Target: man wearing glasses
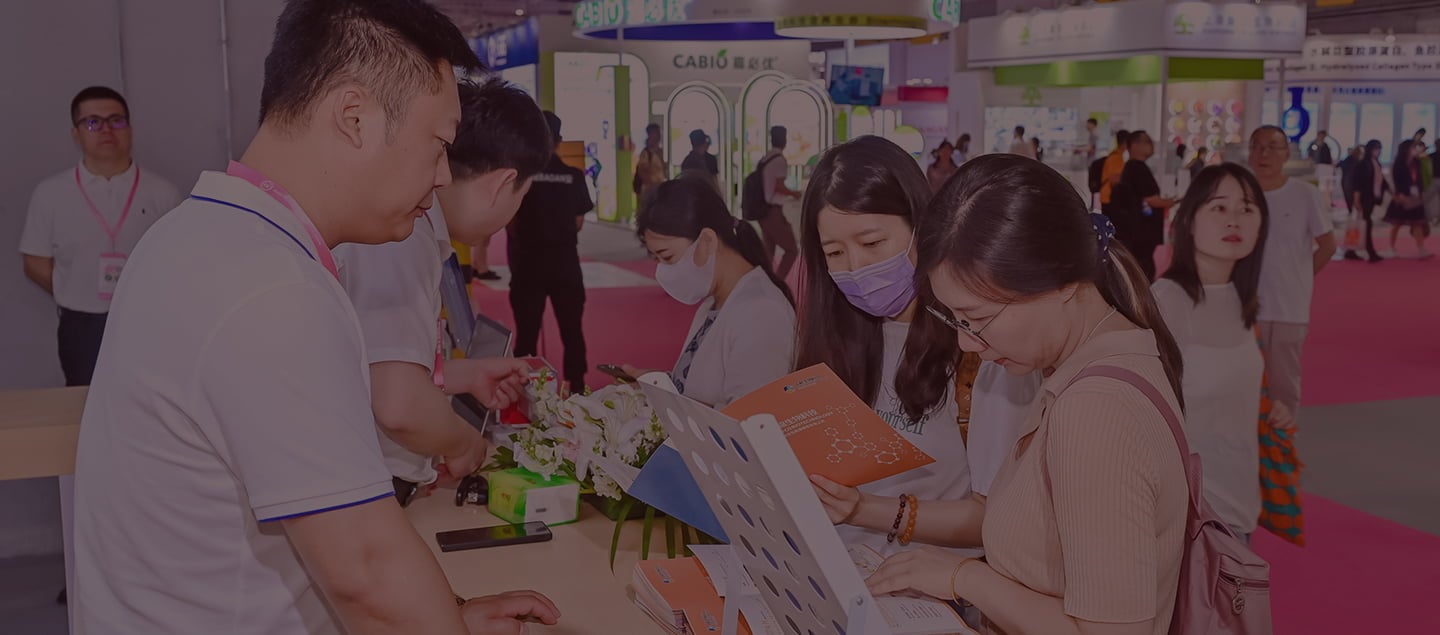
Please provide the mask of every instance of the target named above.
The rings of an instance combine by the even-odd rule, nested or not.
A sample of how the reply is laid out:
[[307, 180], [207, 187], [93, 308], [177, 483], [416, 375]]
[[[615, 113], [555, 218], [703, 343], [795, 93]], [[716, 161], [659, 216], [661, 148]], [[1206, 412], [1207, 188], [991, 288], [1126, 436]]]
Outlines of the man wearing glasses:
[[1269, 211], [1269, 230], [1265, 240], [1259, 287], [1260, 307], [1258, 317], [1272, 398], [1298, 414], [1301, 395], [1301, 355], [1308, 328], [1315, 276], [1327, 265], [1337, 249], [1329, 203], [1315, 186], [1285, 174], [1285, 165], [1291, 157], [1291, 140], [1283, 130], [1275, 126], [1262, 126], [1251, 135], [1249, 149], [1249, 166], [1263, 189]]
[[107, 87], [89, 87], [79, 92], [71, 102], [72, 136], [82, 152], [81, 162], [40, 183], [33, 192], [20, 245], [25, 275], [52, 296], [59, 308], [58, 351], [67, 386], [89, 385], [93, 373], [112, 297], [127, 256], [150, 226], [182, 200], [176, 187], [155, 173], [136, 166], [131, 157], [132, 138], [127, 101], [117, 92]]

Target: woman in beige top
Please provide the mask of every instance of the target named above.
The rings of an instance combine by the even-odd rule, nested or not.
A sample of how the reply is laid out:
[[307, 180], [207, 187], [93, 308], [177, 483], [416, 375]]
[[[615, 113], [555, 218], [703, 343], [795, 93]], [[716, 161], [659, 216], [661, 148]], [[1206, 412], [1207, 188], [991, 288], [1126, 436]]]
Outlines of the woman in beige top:
[[[933, 550], [908, 551], [890, 558], [868, 582], [873, 593], [917, 592], [945, 599], [964, 598], [980, 608], [992, 633], [1162, 635], [1168, 632], [1179, 577], [1188, 492], [1176, 443], [1161, 414], [1140, 391], [1120, 381], [1096, 376], [1074, 381], [1087, 367], [1110, 366], [1131, 370], [1155, 385], [1179, 413], [1180, 355], [1159, 314], [1144, 277], [1103, 216], [1092, 214], [1064, 177], [1040, 163], [1008, 155], [988, 155], [966, 163], [937, 196], [918, 230], [918, 274], [940, 306], [933, 308], [957, 330], [961, 347], [1020, 375], [1039, 369], [1048, 375], [1012, 453], [1007, 456], [987, 498], [947, 503], [922, 501], [916, 514], [915, 539], [930, 542], [982, 540], [987, 556], [983, 562]], [[864, 499], [844, 490], [821, 490], [826, 506], [863, 517], [885, 508], [893, 518], [897, 502]]]

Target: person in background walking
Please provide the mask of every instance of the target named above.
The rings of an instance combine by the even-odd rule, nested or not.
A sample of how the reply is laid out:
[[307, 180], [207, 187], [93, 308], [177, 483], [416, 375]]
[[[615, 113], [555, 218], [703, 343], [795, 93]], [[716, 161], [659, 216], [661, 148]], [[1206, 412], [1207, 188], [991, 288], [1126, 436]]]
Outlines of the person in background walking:
[[1105, 214], [1110, 214], [1109, 206], [1111, 205], [1115, 186], [1119, 184], [1120, 178], [1125, 166], [1127, 150], [1130, 135], [1129, 131], [1123, 129], [1116, 132], [1116, 146], [1104, 159], [1101, 172], [1100, 205]]
[[1044, 150], [1038, 137], [1031, 137], [1030, 142], [1032, 151], [1036, 160], [1043, 162], [1044, 160]]
[[1111, 219], [1116, 228], [1118, 240], [1127, 247], [1149, 280], [1153, 281], [1157, 272], [1154, 256], [1155, 249], [1163, 243], [1165, 211], [1176, 202], [1162, 196], [1160, 187], [1146, 161], [1153, 156], [1155, 150], [1153, 141], [1146, 131], [1134, 131], [1128, 137], [1129, 160], [1125, 165], [1116, 194], [1112, 201], [1113, 214]]
[[1035, 159], [1035, 149], [1025, 138], [1026, 130], [1024, 126], [1017, 126], [1014, 128], [1012, 144], [1009, 149], [1009, 153]]
[[1209, 150], [1205, 147], [1199, 147], [1190, 162], [1185, 165], [1190, 174], [1192, 182], [1199, 177], [1200, 172], [1206, 167], [1206, 160]]
[[682, 173], [692, 174], [711, 185], [724, 197], [718, 180], [719, 170], [717, 157], [709, 152], [711, 145], [711, 139], [703, 130], [697, 129], [688, 134], [692, 149], [682, 162], [681, 167]]
[[783, 152], [788, 144], [788, 130], [782, 126], [771, 127], [771, 151], [761, 160], [764, 164], [763, 177], [765, 198], [770, 209], [759, 222], [762, 231], [764, 247], [768, 263], [773, 263], [776, 251], [781, 250], [784, 254], [775, 270], [779, 280], [784, 282], [799, 256], [798, 244], [793, 227], [785, 215], [783, 205], [785, 197], [799, 199], [802, 193], [791, 189], [785, 183], [790, 168]]
[[1264, 244], [1259, 297], [1260, 301], [1259, 324], [1269, 377], [1272, 400], [1298, 415], [1301, 396], [1301, 356], [1308, 328], [1315, 276], [1328, 265], [1336, 250], [1329, 204], [1314, 185], [1285, 175], [1284, 166], [1290, 158], [1290, 138], [1278, 126], [1262, 126], [1250, 135], [1249, 166], [1264, 190], [1271, 225]]
[[641, 204], [650, 190], [657, 186], [668, 178], [664, 155], [660, 125], [652, 123], [646, 126], [646, 138], [645, 145], [638, 158], [633, 183], [633, 190]]
[[[1379, 159], [1383, 144], [1378, 140], [1371, 140], [1365, 145], [1362, 156], [1351, 166], [1351, 176], [1346, 180], [1351, 190], [1345, 195], [1353, 213], [1358, 214], [1365, 227], [1365, 237], [1364, 242], [1370, 264], [1383, 261], [1374, 246], [1373, 233], [1373, 214], [1390, 189], [1390, 184], [1384, 177], [1384, 172]], [[1363, 259], [1353, 250], [1347, 250], [1345, 257], [1349, 260], [1359, 260]]]
[[932, 192], [938, 192], [958, 168], [953, 157], [955, 148], [948, 140], [944, 140], [934, 152], [935, 161], [927, 168], [926, 176]]
[[[1420, 153], [1423, 142], [1408, 140], [1400, 144], [1391, 167], [1394, 194], [1384, 220], [1391, 225], [1389, 257], [1394, 257], [1398, 250], [1398, 240], [1401, 229], [1408, 227], [1416, 243], [1416, 258], [1428, 259], [1434, 256], [1425, 248], [1425, 241], [1430, 233], [1430, 226], [1425, 214], [1423, 199]], [[1421, 138], [1423, 130], [1415, 136]]]
[[1307, 153], [1309, 159], [1318, 165], [1334, 165], [1333, 153], [1328, 143], [1328, 133], [1322, 130], [1317, 133], [1317, 139], [1310, 144]]
[[970, 159], [970, 151], [971, 135], [968, 133], [963, 133], [957, 141], [956, 153], [957, 155], [955, 159], [957, 165], [962, 165]]
[[1085, 148], [1085, 153], [1087, 164], [1096, 159], [1098, 151], [1098, 120], [1094, 118], [1088, 118], [1086, 124], [1087, 144]]
[[131, 155], [133, 133], [127, 101], [111, 88], [95, 86], [79, 91], [70, 106], [71, 135], [83, 155], [79, 163], [41, 182], [33, 192], [19, 246], [25, 275], [54, 299], [59, 311], [58, 352], [67, 387], [90, 384], [113, 295], [128, 255], [149, 228], [182, 200], [177, 188], [158, 174], [137, 167]]

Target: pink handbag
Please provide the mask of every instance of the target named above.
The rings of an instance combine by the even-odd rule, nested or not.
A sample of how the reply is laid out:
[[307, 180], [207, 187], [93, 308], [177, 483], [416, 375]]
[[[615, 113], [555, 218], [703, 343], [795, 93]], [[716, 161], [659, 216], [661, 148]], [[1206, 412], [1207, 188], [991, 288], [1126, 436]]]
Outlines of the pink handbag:
[[[1186, 469], [1189, 498], [1183, 556], [1175, 606], [1169, 630], [1170, 635], [1270, 635], [1273, 629], [1269, 586], [1269, 564], [1255, 553], [1222, 522], [1217, 518], [1203, 497], [1201, 459], [1190, 452], [1184, 431], [1174, 410], [1151, 383], [1132, 371], [1116, 367], [1100, 365], [1089, 367], [1076, 376], [1071, 385], [1087, 377], [1105, 377], [1129, 384], [1146, 396], [1166, 420], [1175, 439]], [[1044, 469], [1046, 488], [1051, 489], [1047, 464]]]

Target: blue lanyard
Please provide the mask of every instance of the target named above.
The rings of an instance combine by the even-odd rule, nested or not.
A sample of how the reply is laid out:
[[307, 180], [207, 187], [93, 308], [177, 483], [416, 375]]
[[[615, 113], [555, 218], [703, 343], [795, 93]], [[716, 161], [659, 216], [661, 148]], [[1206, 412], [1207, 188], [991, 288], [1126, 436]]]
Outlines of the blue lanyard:
[[288, 237], [298, 246], [313, 260], [317, 260], [313, 253], [300, 241], [291, 233], [264, 215], [250, 208], [246, 207], [230, 202], [218, 199], [191, 194], [191, 198], [216, 204], [226, 206], [246, 212], [264, 221]]

